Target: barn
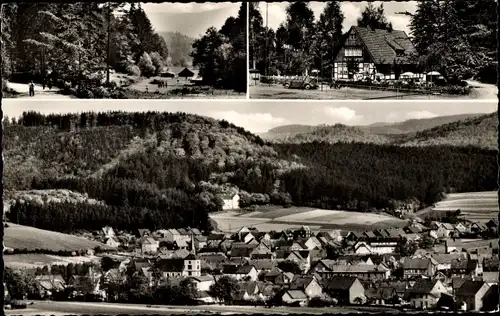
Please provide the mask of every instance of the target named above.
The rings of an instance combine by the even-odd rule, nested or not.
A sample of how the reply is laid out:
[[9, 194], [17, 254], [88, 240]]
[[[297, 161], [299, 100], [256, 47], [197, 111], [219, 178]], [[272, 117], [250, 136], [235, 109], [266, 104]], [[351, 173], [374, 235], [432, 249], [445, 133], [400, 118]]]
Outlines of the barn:
[[345, 34], [344, 42], [337, 55], [334, 61], [334, 79], [341, 80], [355, 80], [368, 77], [374, 80], [378, 78], [389, 80], [399, 79], [401, 74], [405, 72], [411, 72], [415, 73], [417, 77], [423, 77], [423, 74], [418, 74], [417, 66], [411, 63], [410, 58], [416, 51], [409, 37], [404, 31], [396, 30], [373, 29], [364, 27], [352, 26], [349, 31]]

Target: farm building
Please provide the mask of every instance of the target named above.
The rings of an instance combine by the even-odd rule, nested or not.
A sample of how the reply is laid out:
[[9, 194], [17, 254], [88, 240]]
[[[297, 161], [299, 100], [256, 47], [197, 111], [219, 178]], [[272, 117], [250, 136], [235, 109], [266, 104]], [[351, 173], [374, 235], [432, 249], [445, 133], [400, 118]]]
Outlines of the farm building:
[[[405, 72], [416, 72], [416, 66], [411, 64], [409, 57], [416, 52], [415, 48], [407, 35], [404, 31], [396, 30], [391, 31], [379, 29], [375, 29], [352, 26], [345, 36], [345, 41], [343, 45], [340, 49], [334, 61], [334, 78], [342, 80], [356, 80], [359, 76], [364, 77], [369, 77], [375, 81], [377, 78], [390, 80], [393, 79], [399, 79], [401, 74]], [[423, 77], [423, 74], [416, 76]]]
[[227, 194], [222, 196], [223, 202], [223, 210], [239, 209], [239, 202], [240, 198], [238, 194]]

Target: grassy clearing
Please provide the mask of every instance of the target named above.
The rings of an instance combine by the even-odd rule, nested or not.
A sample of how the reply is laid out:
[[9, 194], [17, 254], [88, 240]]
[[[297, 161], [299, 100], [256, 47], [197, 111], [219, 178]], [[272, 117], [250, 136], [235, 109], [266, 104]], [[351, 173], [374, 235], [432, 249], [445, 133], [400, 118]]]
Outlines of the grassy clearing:
[[89, 249], [93, 249], [100, 246], [103, 249], [111, 249], [111, 248], [101, 243], [70, 235], [36, 228], [8, 223], [9, 227], [4, 228], [4, 246], [16, 249], [26, 249], [30, 250], [43, 249], [51, 251], [73, 251]]
[[405, 226], [408, 222], [388, 215], [382, 214], [364, 213], [334, 210], [329, 210], [315, 209], [303, 207], [295, 208], [263, 207], [251, 213], [243, 213], [235, 211], [230, 211], [211, 215], [211, 218], [217, 222], [218, 226], [221, 230], [234, 232], [244, 226], [248, 226], [255, 227], [262, 231], [269, 231], [273, 230], [280, 231], [284, 229], [292, 229], [299, 228], [304, 225], [308, 225], [315, 230], [336, 229], [359, 230], [364, 230], [380, 228], [401, 227]]
[[46, 265], [66, 265], [70, 263], [76, 264], [81, 263], [96, 261], [100, 260], [100, 257], [90, 256], [82, 257], [84, 256], [67, 257], [51, 255], [41, 254], [16, 254], [14, 255], [4, 255], [4, 259], [5, 265], [14, 269], [33, 268], [42, 267]]
[[455, 211], [460, 210], [463, 218], [467, 220], [474, 221], [486, 222], [496, 217], [499, 209], [498, 200], [498, 193], [495, 191], [487, 191], [485, 192], [472, 192], [456, 194], [449, 194], [444, 200], [437, 203], [431, 210], [434, 211]]

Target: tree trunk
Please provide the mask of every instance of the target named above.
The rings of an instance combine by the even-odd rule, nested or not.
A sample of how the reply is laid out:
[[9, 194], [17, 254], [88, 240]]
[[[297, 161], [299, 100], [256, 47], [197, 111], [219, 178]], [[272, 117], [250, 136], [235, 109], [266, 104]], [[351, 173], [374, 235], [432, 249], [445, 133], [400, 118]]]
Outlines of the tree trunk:
[[109, 87], [110, 81], [110, 45], [111, 25], [111, 9], [109, 1], [108, 3], [108, 7], [107, 18], [108, 22], [107, 37], [107, 60], [106, 79], [106, 85], [108, 85]]

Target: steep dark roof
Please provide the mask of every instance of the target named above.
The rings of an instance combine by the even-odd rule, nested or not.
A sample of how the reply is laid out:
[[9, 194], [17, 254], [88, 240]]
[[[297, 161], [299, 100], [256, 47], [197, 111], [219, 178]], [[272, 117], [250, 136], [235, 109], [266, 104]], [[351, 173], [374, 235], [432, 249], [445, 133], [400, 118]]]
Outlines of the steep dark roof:
[[157, 262], [155, 266], [160, 270], [164, 272], [182, 272], [184, 267], [184, 260], [182, 259], [162, 259]]
[[476, 295], [476, 294], [485, 283], [482, 281], [478, 281], [466, 280], [462, 285], [456, 292], [457, 297], [458, 296], [472, 296]]
[[430, 259], [428, 258], [416, 259], [412, 259], [406, 258], [403, 264], [403, 268], [406, 269], [412, 269], [410, 270], [419, 269], [427, 269], [430, 262]]
[[338, 276], [336, 276], [332, 278], [331, 277], [330, 281], [326, 287], [329, 290], [339, 291], [340, 290], [344, 291], [349, 290], [354, 283], [357, 279], [356, 277]]
[[430, 294], [435, 285], [438, 281], [437, 280], [425, 279], [417, 279], [414, 285], [411, 290], [412, 293], [419, 294]]
[[291, 291], [292, 290], [305, 290], [305, 288], [315, 279], [311, 276], [299, 276], [295, 278], [290, 286]]
[[[404, 31], [396, 30], [389, 31], [387, 30], [366, 28], [364, 27], [353, 26], [350, 32], [356, 32], [359, 36], [376, 63], [385, 64], [392, 64], [394, 60], [399, 62], [403, 61], [411, 54], [416, 52], [416, 51], [408, 36]], [[396, 50], [403, 50], [405, 56], [397, 56]]]
[[180, 72], [179, 71], [178, 76], [181, 77], [190, 77], [194, 76], [194, 72], [188, 69], [189, 68], [185, 68]]

